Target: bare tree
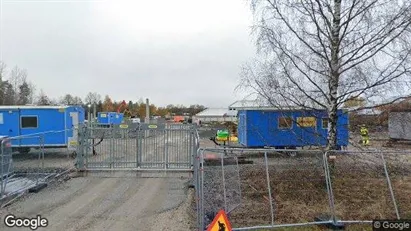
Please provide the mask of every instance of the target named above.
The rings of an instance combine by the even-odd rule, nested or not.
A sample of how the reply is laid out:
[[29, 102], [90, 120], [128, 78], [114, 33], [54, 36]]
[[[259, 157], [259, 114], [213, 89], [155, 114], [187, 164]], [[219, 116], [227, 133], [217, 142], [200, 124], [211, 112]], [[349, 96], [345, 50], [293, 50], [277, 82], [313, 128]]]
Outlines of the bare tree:
[[38, 94], [37, 105], [51, 105], [52, 103], [48, 96], [45, 93], [41, 88], [39, 95]]
[[3, 81], [4, 77], [5, 79], [7, 65], [2, 61], [0, 61], [0, 80], [1, 80]]
[[13, 89], [15, 94], [14, 97], [14, 103], [17, 104], [19, 100], [19, 93], [20, 89], [19, 89], [22, 84], [27, 81], [27, 71], [24, 69], [20, 69], [19, 67], [15, 66], [11, 71], [9, 78], [9, 83], [13, 85]]
[[6, 75], [6, 67], [7, 67], [5, 63], [1, 61], [0, 62], [0, 105], [4, 104], [4, 100], [5, 88], [4, 80]]
[[93, 103], [97, 104], [101, 99], [101, 95], [100, 95], [96, 92], [89, 92], [85, 98], [85, 100], [84, 100], [86, 104], [95, 104]]
[[29, 82], [28, 83], [30, 89], [30, 93], [28, 97], [29, 102], [30, 104], [34, 104], [35, 97], [36, 91], [36, 86], [31, 81]]
[[74, 97], [70, 94], [66, 94], [60, 101], [61, 104], [68, 105], [73, 105], [74, 101]]
[[73, 98], [73, 104], [76, 105], [82, 105], [83, 103], [82, 99], [80, 97], [76, 96]]
[[257, 93], [259, 97], [267, 101], [274, 106], [287, 104], [307, 108], [322, 108], [327, 110], [329, 118], [328, 128], [327, 149], [336, 149], [337, 137], [337, 109], [346, 101], [353, 98], [360, 97], [381, 101], [384, 96], [394, 97], [409, 94], [410, 83], [410, 43], [411, 1], [370, 0], [252, 0], [252, 8], [256, 19], [255, 32], [257, 36], [257, 43], [261, 57], [258, 61], [245, 66], [240, 86]]
[[49, 98], [49, 105], [59, 105], [59, 100], [56, 98]]
[[66, 95], [62, 97], [63, 98], [59, 101], [61, 104], [70, 105], [82, 105], [83, 103], [80, 97], [71, 95], [72, 94], [66, 94]]

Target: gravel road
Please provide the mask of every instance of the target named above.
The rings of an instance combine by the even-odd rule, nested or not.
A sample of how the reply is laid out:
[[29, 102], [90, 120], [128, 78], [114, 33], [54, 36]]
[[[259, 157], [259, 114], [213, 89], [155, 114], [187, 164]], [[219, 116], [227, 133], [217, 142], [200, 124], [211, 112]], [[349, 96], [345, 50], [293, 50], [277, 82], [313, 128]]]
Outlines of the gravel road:
[[[67, 181], [51, 185], [36, 194], [29, 194], [8, 207], [0, 209], [0, 230], [23, 230], [19, 228], [7, 228], [4, 221], [5, 215], [12, 214], [19, 218], [33, 218], [39, 215], [48, 220], [48, 226], [37, 230], [83, 230], [95, 231], [106, 230], [110, 231], [123, 230], [155, 231], [168, 230], [172, 231], [193, 230], [193, 213], [192, 208], [193, 192], [188, 190], [188, 183], [190, 179], [190, 173], [179, 173], [120, 171], [95, 171], [79, 177], [74, 177]], [[129, 136], [106, 139], [96, 147], [97, 155], [90, 157], [87, 162], [90, 168], [97, 167], [134, 168], [139, 158], [142, 166], [153, 168], [164, 168], [165, 161], [169, 168], [183, 168], [188, 169], [190, 165], [190, 133], [177, 130], [158, 134], [143, 139], [141, 148], [142, 156], [137, 156], [138, 144], [137, 139]], [[67, 169], [74, 166], [74, 159], [69, 157], [69, 153], [47, 150], [44, 160], [38, 160], [38, 150], [33, 150], [30, 154], [13, 156], [15, 164], [15, 170], [36, 168], [40, 167], [42, 172], [49, 168]]]
[[35, 217], [39, 215], [48, 219], [49, 223], [48, 227], [37, 230], [91, 230], [95, 231], [106, 230], [156, 230], [192, 230], [189, 206], [190, 197], [186, 185], [189, 179], [187, 174], [179, 176], [156, 178], [145, 178], [132, 176], [118, 172], [108, 177], [90, 174], [84, 177], [73, 178], [61, 184], [52, 185], [36, 194], [30, 194], [14, 204], [0, 210], [1, 221], [0, 230], [23, 230], [16, 228], [12, 229], [5, 227], [4, 218], [6, 214], [13, 214], [19, 217]]

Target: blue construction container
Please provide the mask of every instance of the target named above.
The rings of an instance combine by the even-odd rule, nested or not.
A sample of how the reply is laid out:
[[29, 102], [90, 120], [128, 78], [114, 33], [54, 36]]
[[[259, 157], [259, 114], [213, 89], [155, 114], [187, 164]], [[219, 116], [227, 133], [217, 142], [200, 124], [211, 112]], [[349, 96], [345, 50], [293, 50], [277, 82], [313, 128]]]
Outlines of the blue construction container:
[[[24, 137], [28, 136], [28, 138], [11, 139], [12, 149], [16, 149], [22, 152], [28, 152], [32, 148], [38, 148], [42, 145], [46, 148], [63, 148], [68, 147], [70, 142], [77, 142], [77, 132], [72, 129], [80, 124], [84, 123], [85, 117], [84, 109], [80, 106], [0, 106], [0, 136], [4, 136], [13, 137], [20, 136]], [[41, 142], [39, 136], [41, 136], [42, 141]]]
[[123, 113], [111, 112], [98, 112], [97, 119], [97, 123], [101, 125], [118, 125], [122, 123], [124, 118], [124, 114]]
[[[247, 147], [272, 147], [280, 149], [295, 149], [299, 147], [310, 146], [324, 146], [327, 144], [328, 122], [328, 116], [326, 110], [247, 110], [238, 109], [238, 116], [239, 120], [238, 127], [238, 139], [240, 144]], [[337, 131], [337, 144], [339, 148], [348, 146], [349, 133], [348, 128], [348, 114], [342, 110], [338, 110]]]

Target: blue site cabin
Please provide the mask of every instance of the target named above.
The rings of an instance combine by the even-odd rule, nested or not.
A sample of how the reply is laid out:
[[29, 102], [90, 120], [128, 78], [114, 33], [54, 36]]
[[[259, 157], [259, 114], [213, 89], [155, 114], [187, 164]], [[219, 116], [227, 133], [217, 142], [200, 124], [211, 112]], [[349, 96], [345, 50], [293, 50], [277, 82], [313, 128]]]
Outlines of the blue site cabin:
[[[0, 106], [0, 136], [6, 136], [10, 137], [23, 136], [17, 139], [12, 139], [12, 148], [21, 152], [28, 152], [32, 148], [38, 148], [42, 146], [45, 148], [64, 148], [68, 147], [71, 141], [77, 141], [77, 132], [73, 132], [72, 129], [80, 124], [84, 123], [85, 117], [84, 109], [80, 106]], [[43, 137], [40, 140], [39, 136]]]
[[101, 125], [118, 125], [122, 123], [124, 116], [124, 114], [123, 113], [111, 112], [98, 112], [97, 119], [97, 123]]
[[[238, 124], [238, 143], [244, 146], [252, 148], [267, 147], [273, 147], [279, 149], [295, 149], [299, 147], [312, 146], [324, 146], [327, 144], [328, 124], [328, 115], [326, 110], [285, 109], [249, 108], [237, 108], [239, 121]], [[338, 109], [337, 116], [337, 143], [338, 149], [348, 146], [349, 133], [348, 126], [349, 121], [347, 112]]]

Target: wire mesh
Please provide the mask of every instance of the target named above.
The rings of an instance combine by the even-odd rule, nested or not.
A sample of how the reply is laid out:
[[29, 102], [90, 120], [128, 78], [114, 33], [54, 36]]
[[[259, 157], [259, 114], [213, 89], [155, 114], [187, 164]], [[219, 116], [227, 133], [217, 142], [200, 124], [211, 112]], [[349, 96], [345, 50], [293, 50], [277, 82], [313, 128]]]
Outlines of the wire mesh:
[[395, 203], [390, 192], [390, 181], [385, 172], [385, 163], [382, 152], [379, 151], [375, 152], [332, 152], [328, 155], [336, 157], [329, 164], [330, 181], [333, 193], [335, 214], [338, 219], [349, 221], [354, 220], [371, 221], [374, 219], [396, 219]]
[[233, 148], [217, 149], [203, 148], [198, 151], [197, 177], [198, 215], [199, 229], [204, 230], [210, 223], [218, 210], [223, 209], [227, 212], [230, 221], [236, 230], [253, 230], [286, 227], [348, 225], [354, 230], [368, 228], [373, 219], [411, 219], [411, 154], [405, 151], [397, 152], [375, 150], [361, 151], [331, 151], [327, 152], [319, 150], [293, 150], [293, 155], [286, 150]]
[[56, 177], [74, 168], [74, 159], [71, 150], [67, 149], [67, 143], [65, 147], [60, 144], [56, 145], [52, 142], [57, 142], [63, 137], [67, 137], [72, 134], [73, 130], [51, 131], [29, 135], [9, 137], [2, 140], [1, 156], [2, 158], [1, 198], [5, 200], [16, 195], [21, 194], [27, 190], [34, 188], [40, 185], [45, 185]]
[[136, 169], [157, 170], [166, 169], [170, 170], [187, 169], [191, 169], [195, 150], [196, 141], [194, 135], [194, 130], [189, 126], [170, 126], [144, 125], [137, 128], [108, 126], [110, 127], [86, 127], [81, 130], [79, 137], [83, 138], [82, 147], [79, 148], [84, 154], [85, 159], [84, 161], [86, 169]]
[[392, 153], [388, 152], [384, 152], [384, 156], [387, 168], [389, 178], [393, 192], [393, 195], [396, 201], [398, 212], [399, 217], [402, 219], [411, 219], [411, 170], [411, 152], [394, 152]]

